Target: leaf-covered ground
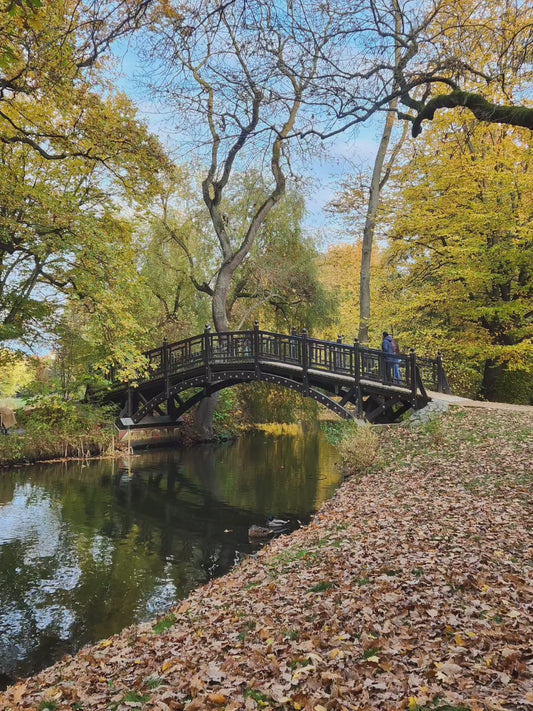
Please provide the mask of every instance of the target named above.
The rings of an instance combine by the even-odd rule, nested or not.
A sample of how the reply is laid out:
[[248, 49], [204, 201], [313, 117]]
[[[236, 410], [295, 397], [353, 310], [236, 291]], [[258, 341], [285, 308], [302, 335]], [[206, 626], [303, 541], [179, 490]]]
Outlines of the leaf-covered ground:
[[379, 473], [347, 481], [307, 527], [277, 540], [229, 574], [198, 590], [158, 624], [128, 628], [118, 635], [86, 649], [0, 694], [0, 709], [187, 709], [296, 709], [315, 710], [412, 709], [532, 711], [533, 707], [533, 505], [533, 414], [519, 412], [458, 409], [415, 431], [394, 427], [381, 433], [386, 464]]

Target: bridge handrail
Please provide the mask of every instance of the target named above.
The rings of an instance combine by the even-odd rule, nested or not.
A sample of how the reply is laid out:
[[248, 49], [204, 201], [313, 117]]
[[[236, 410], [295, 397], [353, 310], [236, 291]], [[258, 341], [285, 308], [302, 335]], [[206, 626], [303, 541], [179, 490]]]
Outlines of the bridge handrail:
[[[389, 356], [379, 349], [361, 346], [356, 339], [353, 344], [344, 343], [340, 337], [335, 341], [324, 340], [308, 336], [305, 328], [300, 335], [294, 330], [288, 334], [260, 330], [257, 323], [253, 329], [237, 331], [212, 332], [207, 327], [202, 334], [171, 343], [164, 342], [162, 346], [142, 353], [148, 362], [147, 376], [139, 380], [145, 382], [171, 376], [197, 368], [207, 368], [219, 365], [230, 366], [267, 361], [297, 367], [305, 372], [310, 370], [332, 373], [353, 378], [355, 383], [362, 380], [394, 385], [411, 390], [413, 396], [424, 387], [442, 392], [450, 392], [440, 352], [436, 358], [417, 357], [414, 350]], [[118, 379], [111, 374], [112, 382], [119, 383]]]

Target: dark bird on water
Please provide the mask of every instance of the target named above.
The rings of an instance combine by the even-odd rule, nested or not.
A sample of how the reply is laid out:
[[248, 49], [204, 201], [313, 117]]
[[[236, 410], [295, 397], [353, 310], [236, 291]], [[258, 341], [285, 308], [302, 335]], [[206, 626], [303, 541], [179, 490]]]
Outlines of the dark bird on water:
[[266, 538], [274, 532], [270, 529], [262, 526], [258, 526], [254, 524], [248, 530], [248, 534], [250, 538]]

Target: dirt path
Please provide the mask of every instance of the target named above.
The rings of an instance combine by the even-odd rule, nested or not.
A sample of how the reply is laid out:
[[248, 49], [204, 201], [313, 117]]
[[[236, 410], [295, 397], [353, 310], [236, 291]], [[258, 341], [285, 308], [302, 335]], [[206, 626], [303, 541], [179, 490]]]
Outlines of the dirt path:
[[459, 408], [414, 430], [401, 427], [382, 430], [385, 465], [360, 481], [348, 480], [306, 527], [277, 540], [229, 574], [195, 592], [158, 625], [136, 626], [86, 649], [0, 695], [0, 709], [124, 710], [133, 708], [166, 711], [208, 709], [309, 711], [396, 710], [427, 711], [531, 711], [533, 707], [533, 501], [532, 496], [533, 414], [520, 411]]
[[432, 391], [428, 391], [429, 396], [434, 400], [445, 402], [451, 405], [470, 408], [477, 408], [508, 411], [521, 412], [533, 414], [533, 406], [529, 405], [521, 405], [474, 400], [457, 396], [440, 393]]

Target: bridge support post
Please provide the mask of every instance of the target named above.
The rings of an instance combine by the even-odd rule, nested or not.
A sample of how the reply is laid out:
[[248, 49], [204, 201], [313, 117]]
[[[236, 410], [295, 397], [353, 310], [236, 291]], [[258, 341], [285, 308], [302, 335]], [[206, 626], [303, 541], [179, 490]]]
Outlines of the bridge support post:
[[301, 355], [302, 361], [303, 378], [302, 380], [304, 388], [304, 392], [307, 396], [309, 393], [309, 380], [308, 376], [309, 364], [309, 343], [307, 335], [307, 330], [304, 328], [302, 331], [301, 341], [302, 351]]
[[165, 392], [167, 399], [169, 398], [170, 384], [169, 361], [169, 353], [168, 340], [166, 335], [163, 340], [162, 355], [162, 365], [164, 377], [165, 387]]
[[127, 384], [127, 388], [126, 411], [126, 416], [130, 418], [132, 417], [133, 413], [133, 400], [131, 386], [130, 382], [128, 382]]
[[358, 419], [362, 419], [363, 413], [362, 392], [360, 383], [361, 377], [361, 357], [359, 339], [355, 337], [354, 342], [354, 352], [353, 350], [354, 362], [353, 366], [354, 368], [355, 392], [356, 396], [356, 413]]
[[210, 355], [211, 351], [211, 342], [210, 325], [207, 323], [204, 329], [203, 340], [203, 352], [204, 360], [205, 378], [207, 384], [211, 382]]
[[253, 331], [253, 351], [255, 367], [255, 375], [258, 380], [262, 379], [261, 378], [260, 359], [260, 346], [259, 329], [259, 325], [258, 321], [255, 321]]
[[416, 366], [416, 356], [414, 348], [411, 348], [409, 353], [410, 373], [411, 402], [413, 407], [416, 408], [417, 398], [417, 389]]
[[[334, 370], [339, 371], [345, 367], [345, 363], [343, 362], [342, 353], [340, 348], [335, 349], [335, 357]], [[337, 344], [342, 345], [343, 342], [341, 333], [337, 335]]]

